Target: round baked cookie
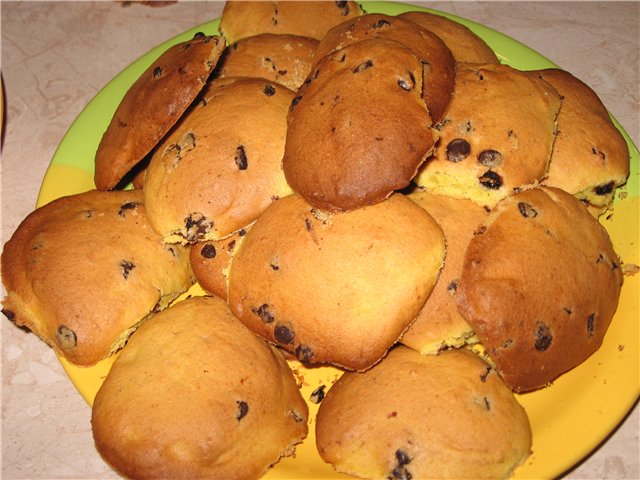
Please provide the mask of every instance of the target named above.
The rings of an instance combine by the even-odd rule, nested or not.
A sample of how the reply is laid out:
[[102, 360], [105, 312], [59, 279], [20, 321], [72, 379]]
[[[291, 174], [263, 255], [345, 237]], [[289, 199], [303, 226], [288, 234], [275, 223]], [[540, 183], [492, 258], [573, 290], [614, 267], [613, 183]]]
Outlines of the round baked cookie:
[[411, 11], [400, 14], [399, 17], [411, 21], [432, 32], [442, 39], [451, 52], [457, 63], [499, 63], [497, 56], [485, 41], [466, 26], [444, 16], [433, 13], [421, 11]]
[[444, 232], [446, 243], [446, 255], [444, 265], [434, 289], [414, 322], [403, 335], [400, 342], [424, 354], [433, 354], [445, 348], [461, 346], [477, 342], [473, 330], [457, 310], [455, 295], [466, 249], [478, 226], [484, 222], [488, 213], [486, 209], [467, 199], [435, 195], [416, 189], [407, 196], [432, 215]]
[[364, 13], [357, 1], [258, 1], [230, 0], [225, 3], [219, 26], [219, 30], [230, 45], [243, 38], [265, 33], [298, 35], [310, 37], [320, 40], [330, 28], [349, 19]]
[[248, 232], [232, 260], [229, 277], [229, 301], [232, 311], [255, 333], [294, 354], [301, 362], [309, 364], [328, 363], [355, 370], [364, 370], [380, 360], [391, 345], [395, 343], [415, 317], [433, 288], [444, 258], [444, 242], [442, 230], [426, 211], [400, 193], [382, 202], [347, 212], [326, 213], [312, 207], [297, 194], [282, 198], [268, 207]]
[[193, 39], [178, 44], [169, 48], [157, 59], [147, 69], [127, 91], [117, 108], [96, 150], [94, 182], [99, 190], [111, 190], [152, 150], [179, 119], [205, 85], [226, 45], [222, 37], [206, 36], [200, 33], [195, 35]]
[[314, 57], [314, 64], [329, 53], [339, 50], [350, 44], [369, 38], [382, 38], [398, 42], [411, 50], [418, 58], [423, 65], [422, 94], [430, 114], [433, 124], [442, 120], [448, 108], [453, 92], [455, 77], [455, 61], [450, 51], [442, 40], [435, 34], [414, 23], [399, 17], [381, 14], [366, 14], [344, 22], [331, 29], [320, 42]]
[[318, 44], [318, 40], [297, 35], [260, 34], [242, 39], [231, 45], [226, 49], [217, 66], [216, 71], [217, 78], [230, 77], [255, 77], [264, 78], [281, 84], [294, 91], [300, 87], [310, 72], [312, 59]]
[[558, 69], [548, 69], [532, 72], [552, 85], [562, 97], [562, 105], [558, 117], [558, 130], [547, 175], [542, 184], [560, 188], [573, 194], [596, 209], [602, 210], [611, 206], [616, 188], [626, 183], [629, 172], [629, 150], [623, 136], [613, 123], [605, 107], [597, 95], [589, 86], [568, 72]]
[[228, 298], [228, 282], [229, 270], [231, 261], [250, 226], [238, 231], [222, 240], [201, 242], [194, 244], [191, 249], [190, 258], [191, 265], [196, 279], [198, 283], [205, 291], [225, 300], [225, 302]]
[[433, 193], [472, 199], [477, 203], [491, 207], [498, 201], [524, 186], [537, 183], [546, 175], [556, 131], [556, 120], [561, 103], [559, 95], [548, 83], [537, 77], [505, 65], [485, 64], [459, 64], [457, 68], [455, 93], [445, 119], [437, 126], [440, 136], [434, 155], [424, 163], [414, 180], [416, 184]]
[[252, 479], [260, 477], [283, 456], [293, 455], [295, 446], [307, 435], [308, 409], [291, 370], [279, 351], [252, 334], [232, 315], [224, 301], [215, 297], [191, 297], [156, 315], [138, 330], [116, 360], [96, 396], [93, 404], [91, 424], [97, 450], [112, 467], [127, 478], [146, 479], [197, 479], [201, 478]]
[[606, 231], [573, 195], [553, 187], [540, 187], [526, 190], [505, 199], [498, 204], [468, 245], [456, 296], [458, 309], [473, 328], [506, 384], [517, 392], [530, 391], [547, 385], [560, 375], [578, 365], [599, 348], [617, 306], [623, 276], [619, 261]]
[[151, 224], [169, 243], [192, 243], [198, 241], [222, 239], [253, 222], [263, 209], [277, 198], [291, 193], [283, 174], [282, 163], [286, 131], [286, 117], [294, 92], [281, 85], [264, 79], [248, 78], [226, 78], [212, 81], [203, 94], [202, 100], [189, 111], [156, 150], [147, 169], [143, 191]]
[[316, 443], [320, 456], [338, 471], [362, 478], [417, 479], [449, 478], [454, 479], [507, 478], [531, 453], [531, 431], [527, 415], [510, 390], [485, 361], [473, 353], [460, 349], [447, 350], [437, 355], [423, 355], [405, 347], [397, 346], [380, 363], [364, 373], [346, 371], [328, 391], [320, 405], [316, 419]]
[[37, 209], [24, 219], [4, 248], [2, 255], [2, 280], [8, 294], [3, 301], [3, 313], [18, 324], [26, 326], [54, 349], [56, 353], [76, 365], [89, 366], [119, 350], [131, 334], [148, 315], [163, 308], [192, 285], [194, 281], [189, 262], [189, 250], [181, 246], [167, 246], [148, 224], [141, 190], [106, 192], [92, 191], [60, 198]]
[[291, 188], [315, 207], [326, 210], [349, 210], [378, 202], [386, 198], [394, 191], [407, 186], [426, 157], [431, 153], [435, 140], [435, 132], [431, 127], [431, 119], [421, 95], [422, 75], [421, 63], [411, 50], [394, 41], [378, 38], [371, 38], [347, 46], [322, 58], [308, 80], [298, 91], [287, 118], [288, 126], [283, 165], [286, 178]]

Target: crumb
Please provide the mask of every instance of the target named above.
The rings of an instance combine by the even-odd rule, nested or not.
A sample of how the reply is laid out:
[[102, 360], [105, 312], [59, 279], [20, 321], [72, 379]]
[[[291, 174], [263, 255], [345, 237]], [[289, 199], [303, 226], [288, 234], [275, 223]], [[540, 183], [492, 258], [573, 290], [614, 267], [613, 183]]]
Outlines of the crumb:
[[624, 263], [621, 267], [624, 276], [632, 276], [640, 272], [640, 266], [630, 263]]

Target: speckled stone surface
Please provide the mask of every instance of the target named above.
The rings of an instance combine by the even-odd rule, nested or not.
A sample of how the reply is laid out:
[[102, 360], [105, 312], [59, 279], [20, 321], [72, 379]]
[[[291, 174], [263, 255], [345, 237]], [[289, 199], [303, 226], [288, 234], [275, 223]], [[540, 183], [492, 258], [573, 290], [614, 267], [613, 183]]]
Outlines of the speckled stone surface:
[[[149, 49], [183, 31], [220, 15], [223, 2], [180, 2], [156, 8], [139, 3], [107, 1], [95, 2], [2, 2], [2, 74], [6, 101], [2, 148], [2, 242], [6, 242], [23, 218], [33, 210], [42, 178], [59, 142], [79, 112], [110, 79]], [[441, 9], [486, 25], [519, 40], [576, 75], [592, 87], [638, 146], [640, 97], [640, 2], [570, 2], [412, 2], [417, 5]], [[119, 478], [95, 452], [90, 427], [90, 409], [65, 375], [53, 352], [33, 335], [2, 319], [2, 466], [1, 479], [42, 479]], [[637, 404], [619, 428], [594, 452], [564, 476], [569, 479], [639, 479], [639, 416]]]

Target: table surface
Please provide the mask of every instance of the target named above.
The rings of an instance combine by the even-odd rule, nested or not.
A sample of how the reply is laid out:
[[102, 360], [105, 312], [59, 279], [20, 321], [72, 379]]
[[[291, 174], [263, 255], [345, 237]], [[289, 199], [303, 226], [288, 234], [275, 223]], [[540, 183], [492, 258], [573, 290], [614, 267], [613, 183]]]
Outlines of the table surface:
[[[79, 112], [112, 77], [148, 50], [183, 31], [221, 15], [223, 2], [180, 2], [160, 7], [131, 2], [1, 2], [2, 74], [4, 84], [5, 110], [2, 151], [2, 243], [6, 242], [26, 215], [33, 210], [42, 178], [59, 142]], [[410, 2], [449, 12], [486, 25], [524, 43], [588, 83], [638, 146], [640, 98], [640, 2], [563, 2]], [[2, 464], [1, 479], [118, 478], [95, 451], [90, 428], [90, 409], [67, 378], [52, 351], [31, 334], [2, 319]], [[639, 479], [639, 416], [637, 404], [621, 425], [599, 448], [562, 478]]]

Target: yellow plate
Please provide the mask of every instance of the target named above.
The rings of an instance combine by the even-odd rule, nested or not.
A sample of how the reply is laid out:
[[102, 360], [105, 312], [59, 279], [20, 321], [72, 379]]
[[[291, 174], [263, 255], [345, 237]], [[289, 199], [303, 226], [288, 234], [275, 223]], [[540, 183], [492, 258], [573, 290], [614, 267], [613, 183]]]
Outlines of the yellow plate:
[[[584, 363], [558, 379], [551, 387], [517, 397], [528, 413], [533, 431], [533, 455], [515, 473], [516, 478], [555, 478], [581, 460], [611, 433], [632, 407], [639, 395], [639, 322], [640, 275], [625, 278], [618, 309], [601, 348]], [[211, 35], [217, 33], [218, 19], [185, 32], [155, 48], [122, 71], [90, 102], [73, 123], [56, 152], [44, 178], [38, 199], [38, 207], [60, 196], [93, 189], [93, 159], [99, 141], [124, 93], [145, 69], [169, 46], [192, 37], [199, 30]], [[614, 214], [602, 222], [609, 232], [616, 250], [625, 263], [639, 264], [639, 210], [640, 206], [638, 180], [639, 153], [624, 131], [631, 155], [631, 172], [628, 185], [623, 188], [616, 198]], [[348, 478], [335, 472], [316, 454], [313, 419], [318, 407], [310, 402], [311, 419], [310, 436], [297, 450], [296, 457], [284, 459], [267, 474], [266, 478]], [[554, 67], [553, 63], [529, 48], [510, 38], [481, 25], [450, 15], [430, 10], [463, 23], [487, 41], [503, 62], [520, 69], [527, 70]], [[90, 405], [113, 361], [112, 357], [90, 368], [78, 368], [61, 359], [61, 364], [80, 393]], [[309, 369], [293, 364], [297, 371], [306, 380], [302, 392], [306, 399], [316, 387], [322, 384], [328, 385], [340, 375], [340, 371], [327, 367]], [[427, 10], [412, 5], [384, 2], [369, 2], [364, 6], [368, 12], [394, 15], [409, 10]]]

